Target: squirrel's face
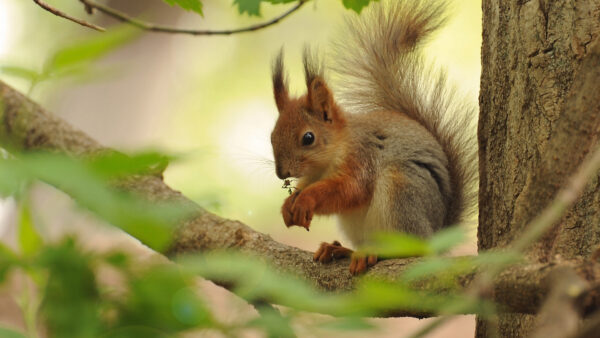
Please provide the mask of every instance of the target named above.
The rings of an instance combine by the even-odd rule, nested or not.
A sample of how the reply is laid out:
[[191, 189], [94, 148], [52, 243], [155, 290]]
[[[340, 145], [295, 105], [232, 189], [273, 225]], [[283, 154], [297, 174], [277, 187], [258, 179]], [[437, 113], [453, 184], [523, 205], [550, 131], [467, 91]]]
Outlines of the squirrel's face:
[[338, 108], [328, 87], [323, 79], [305, 59], [305, 66], [307, 85], [307, 94], [299, 98], [290, 98], [283, 74], [282, 54], [274, 64], [273, 75], [273, 83], [275, 99], [279, 113], [279, 117], [271, 135], [271, 141], [274, 153], [277, 176], [282, 179], [293, 177], [319, 176], [329, 167], [340, 152], [338, 140], [344, 133], [346, 122], [342, 111]]
[[339, 150], [336, 145], [343, 129], [340, 121], [332, 120], [324, 111], [316, 111], [307, 105], [307, 96], [298, 99], [288, 100], [284, 110], [280, 110], [280, 114], [271, 136], [277, 176], [282, 179], [293, 177], [317, 176], [329, 167]]

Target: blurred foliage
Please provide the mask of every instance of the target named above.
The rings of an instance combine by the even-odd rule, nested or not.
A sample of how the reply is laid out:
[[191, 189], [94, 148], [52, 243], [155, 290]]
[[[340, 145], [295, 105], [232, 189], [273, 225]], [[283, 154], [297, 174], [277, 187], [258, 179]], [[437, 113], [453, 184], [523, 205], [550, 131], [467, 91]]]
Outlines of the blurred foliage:
[[93, 63], [118, 47], [130, 41], [139, 35], [140, 31], [127, 25], [124, 25], [101, 34], [95, 35], [82, 40], [59, 47], [49, 56], [41, 69], [31, 69], [16, 65], [4, 65], [0, 66], [0, 72], [4, 74], [21, 78], [29, 82], [29, 86], [28, 93], [31, 93], [37, 85], [43, 82], [54, 79], [63, 79], [70, 76], [83, 77], [91, 72]]
[[[98, 155], [88, 160], [75, 160], [63, 155], [44, 153], [30, 153], [0, 160], [0, 195], [5, 196], [17, 195], [34, 180], [41, 180], [62, 190], [71, 196], [82, 206], [92, 211], [104, 219], [120, 227], [153, 249], [160, 251], [167, 246], [173, 231], [173, 220], [182, 219], [192, 211], [179, 205], [167, 203], [158, 204], [147, 202], [123, 192], [110, 187], [107, 179], [117, 179], [126, 174], [139, 174], [148, 164], [152, 166], [157, 162], [163, 162], [166, 157], [155, 153], [148, 153], [130, 157], [111, 153], [107, 155]], [[35, 247], [36, 237], [32, 235], [28, 208], [24, 205], [22, 214], [20, 241]], [[27, 252], [32, 250], [27, 246]]]
[[[261, 3], [282, 4], [297, 2], [299, 0], [233, 0], [233, 4], [238, 7], [239, 14], [247, 14], [251, 16], [260, 16], [261, 14], [260, 7]], [[202, 7], [202, 1], [198, 0], [163, 0], [170, 5], [177, 5], [186, 10], [191, 10], [203, 16]], [[380, 1], [378, 0], [341, 0], [345, 7], [359, 13], [372, 1]]]
[[[94, 211], [101, 218], [124, 229], [145, 243], [161, 250], [169, 241], [172, 226], [182, 214], [173, 206], [157, 205], [115, 192], [109, 185], [125, 175], [144, 173], [145, 168], [170, 157], [155, 152], [129, 156], [109, 154], [78, 160], [55, 154], [20, 154], [3, 160], [0, 164], [0, 190], [19, 199], [19, 252], [0, 246], [0, 278], [15, 268], [25, 272], [35, 284], [40, 300], [27, 302], [39, 305], [39, 309], [23, 306], [24, 311], [34, 314], [33, 322], [42, 321], [52, 337], [169, 337], [194, 330], [217, 330], [228, 336], [236, 336], [241, 330], [260, 329], [269, 337], [294, 336], [294, 320], [301, 312], [314, 312], [335, 315], [313, 324], [315, 329], [342, 330], [371, 330], [375, 327], [361, 318], [382, 315], [397, 309], [446, 314], [469, 312], [490, 315], [496, 310], [490, 302], [466, 298], [456, 284], [459, 277], [485, 264], [512, 263], [514, 258], [494, 254], [466, 257], [462, 260], [443, 258], [438, 255], [459, 244], [464, 239], [463, 230], [456, 228], [446, 229], [428, 240], [399, 235], [381, 235], [370, 249], [384, 248], [381, 253], [406, 256], [428, 255], [433, 257], [414, 265], [394, 281], [359, 279], [355, 293], [337, 294], [319, 292], [306, 282], [290, 274], [274, 270], [265, 259], [234, 252], [217, 252], [179, 257], [175, 264], [163, 263], [134, 264], [135, 259], [125, 252], [93, 253], [82, 249], [74, 238], [68, 238], [57, 243], [45, 243], [38, 233], [28, 198], [28, 188], [33, 180], [42, 180], [68, 193], [79, 204]], [[228, 286], [235, 294], [261, 309], [259, 317], [232, 323], [219, 321], [196, 287], [196, 275]], [[101, 266], [110, 266], [122, 276], [126, 287], [118, 292], [101, 284], [96, 276]], [[281, 304], [292, 310], [282, 314], [268, 306], [261, 310], [262, 304]], [[433, 280], [431, 291], [426, 292], [412, 287], [427, 280]]]
[[409, 234], [399, 233], [379, 233], [374, 235], [374, 242], [358, 249], [358, 253], [363, 255], [370, 254], [375, 254], [382, 258], [391, 257], [413, 257], [442, 254], [463, 242], [466, 238], [465, 229], [458, 227], [453, 227], [440, 230], [434, 234], [428, 242], [424, 242], [417, 237]]
[[203, 15], [202, 8], [202, 2], [199, 0], [164, 0], [166, 3], [173, 6], [174, 5], [180, 6], [182, 8], [189, 11], [193, 11], [201, 15]]

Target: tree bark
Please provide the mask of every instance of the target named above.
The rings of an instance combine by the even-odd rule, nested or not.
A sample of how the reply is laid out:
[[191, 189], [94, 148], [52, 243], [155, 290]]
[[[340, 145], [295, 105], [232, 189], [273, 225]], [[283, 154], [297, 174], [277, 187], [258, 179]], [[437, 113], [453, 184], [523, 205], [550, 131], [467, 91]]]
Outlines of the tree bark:
[[[584, 156], [596, 147], [600, 129], [600, 90], [598, 73], [600, 68], [600, 0], [530, 0], [483, 0], [483, 34], [479, 129], [480, 167], [480, 182], [478, 246], [481, 250], [507, 246], [540, 211], [546, 206], [566, 180], [580, 164]], [[529, 249], [528, 257], [541, 263], [578, 257], [589, 257], [600, 241], [600, 172], [586, 187], [584, 193], [553, 230]], [[480, 337], [491, 336], [497, 329], [500, 336], [513, 337], [528, 336], [535, 324], [535, 316], [518, 314], [499, 315], [498, 328], [478, 318], [476, 335]]]

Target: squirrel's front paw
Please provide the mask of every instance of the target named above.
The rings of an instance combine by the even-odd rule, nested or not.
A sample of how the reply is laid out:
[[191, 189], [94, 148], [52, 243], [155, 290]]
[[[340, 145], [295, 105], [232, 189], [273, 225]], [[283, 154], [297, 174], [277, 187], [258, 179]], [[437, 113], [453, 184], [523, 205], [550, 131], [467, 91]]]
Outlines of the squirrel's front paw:
[[308, 230], [314, 213], [315, 203], [314, 199], [299, 192], [297, 192], [287, 198], [282, 207], [282, 213], [286, 226], [290, 226], [295, 225], [304, 227]]

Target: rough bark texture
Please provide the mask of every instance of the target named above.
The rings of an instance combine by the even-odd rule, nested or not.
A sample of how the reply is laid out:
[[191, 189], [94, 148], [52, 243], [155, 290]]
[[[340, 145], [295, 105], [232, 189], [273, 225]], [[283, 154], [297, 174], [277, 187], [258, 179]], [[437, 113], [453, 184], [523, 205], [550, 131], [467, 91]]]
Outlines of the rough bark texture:
[[[292, 272], [305, 279], [322, 291], [339, 292], [353, 291], [356, 279], [347, 272], [348, 260], [343, 260], [324, 265], [313, 262], [311, 253], [279, 243], [239, 222], [221, 218], [204, 210], [178, 192], [171, 189], [158, 176], [137, 176], [120, 183], [121, 188], [137, 193], [152, 201], [176, 200], [194, 207], [197, 213], [184, 224], [180, 224], [178, 233], [168, 255], [228, 248], [232, 248], [267, 259], [277, 270]], [[52, 151], [58, 151], [77, 156], [107, 150], [89, 137], [41, 108], [0, 81], [0, 146], [24, 150], [42, 149]], [[589, 260], [574, 259], [567, 261], [539, 263], [512, 267], [504, 272], [495, 280], [493, 292], [496, 296], [496, 300], [503, 305], [505, 311], [524, 313], [535, 313], [551, 288], [550, 277], [555, 270], [569, 267], [584, 280], [590, 283], [591, 289], [580, 297], [579, 310], [590, 311], [600, 308], [600, 265]], [[419, 258], [387, 260], [380, 262], [366, 273], [369, 277], [395, 279], [413, 263], [418, 262]], [[468, 288], [476, 277], [474, 271], [456, 278], [458, 288]], [[396, 309], [388, 315], [422, 317], [428, 314]], [[424, 282], [414, 286], [423, 290], [432, 290], [433, 285]]]
[[[483, 0], [483, 34], [479, 132], [480, 160], [480, 211], [478, 235], [480, 250], [506, 246], [522, 231], [524, 226], [545, 207], [588, 152], [597, 146], [600, 124], [600, 0], [558, 0], [554, 1], [534, 0]], [[600, 241], [600, 174], [587, 185], [584, 194], [547, 236], [533, 246], [528, 253], [531, 258], [540, 262], [548, 262], [560, 257], [570, 259], [577, 257], [588, 257]], [[508, 314], [499, 316], [498, 331], [501, 336], [515, 337], [528, 335], [535, 322], [535, 316]], [[477, 336], [488, 336], [493, 332], [486, 322], [478, 321]]]

